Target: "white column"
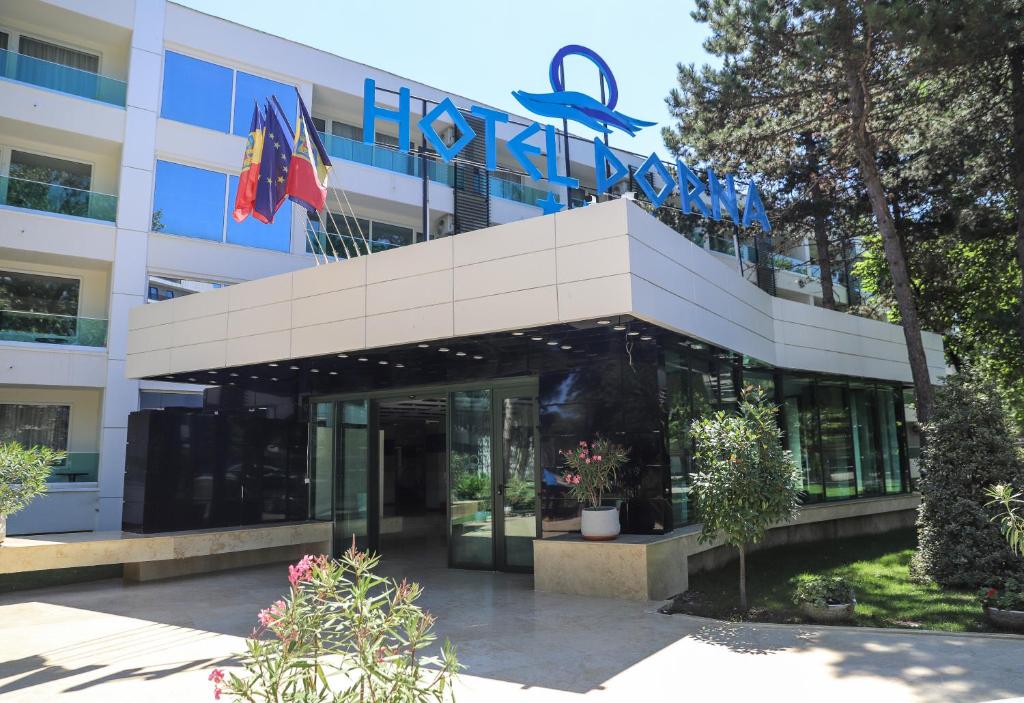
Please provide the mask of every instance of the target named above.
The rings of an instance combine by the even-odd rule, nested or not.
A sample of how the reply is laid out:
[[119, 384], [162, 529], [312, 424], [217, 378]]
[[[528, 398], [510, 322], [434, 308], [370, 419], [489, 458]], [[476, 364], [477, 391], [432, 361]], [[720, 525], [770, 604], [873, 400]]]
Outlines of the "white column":
[[98, 530], [119, 530], [121, 526], [128, 414], [139, 408], [139, 382], [124, 378], [129, 308], [145, 303], [147, 287], [147, 258], [148, 238], [151, 227], [155, 158], [156, 123], [162, 82], [163, 47], [165, 0], [136, 0], [134, 23], [130, 51], [124, 143], [120, 170], [115, 257], [112, 268], [109, 313], [107, 380], [103, 401], [100, 445]]

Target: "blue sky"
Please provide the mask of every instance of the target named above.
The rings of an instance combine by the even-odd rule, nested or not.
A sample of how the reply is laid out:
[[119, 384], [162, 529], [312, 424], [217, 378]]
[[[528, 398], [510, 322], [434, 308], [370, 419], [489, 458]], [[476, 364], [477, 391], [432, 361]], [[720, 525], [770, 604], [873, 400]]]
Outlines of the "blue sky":
[[[708, 58], [701, 46], [706, 32], [689, 18], [690, 0], [646, 0], [628, 5], [601, 0], [518, 0], [514, 2], [457, 0], [435, 3], [411, 0], [377, 0], [371, 3], [348, 0], [309, 0], [287, 4], [277, 0], [176, 0], [181, 4], [398, 74], [511, 112], [524, 113], [510, 91], [551, 92], [547, 77], [551, 56], [565, 44], [583, 44], [600, 54], [611, 67], [619, 87], [618, 110], [630, 116], [659, 123], [631, 137], [613, 134], [611, 145], [646, 154], [655, 151], [667, 156], [660, 137], [660, 126], [669, 122], [664, 99], [675, 83], [675, 63], [704, 63]], [[597, 72], [585, 58], [572, 57], [566, 61], [566, 88], [598, 96]], [[572, 131], [590, 137], [581, 126]]]

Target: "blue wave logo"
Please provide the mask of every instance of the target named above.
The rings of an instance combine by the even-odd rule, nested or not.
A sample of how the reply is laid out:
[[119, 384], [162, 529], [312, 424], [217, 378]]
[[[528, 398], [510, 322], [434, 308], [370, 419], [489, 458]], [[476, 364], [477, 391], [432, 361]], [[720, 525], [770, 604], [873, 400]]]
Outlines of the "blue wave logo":
[[[652, 126], [656, 123], [631, 117], [615, 110], [618, 98], [617, 83], [607, 63], [595, 51], [580, 45], [567, 45], [555, 53], [549, 68], [549, 77], [553, 92], [544, 94], [513, 91], [512, 95], [527, 111], [546, 117], [573, 121], [596, 131], [607, 134], [616, 129], [633, 136], [642, 128]], [[606, 102], [576, 91], [566, 91], [564, 80], [564, 59], [571, 55], [577, 55], [588, 59], [597, 67], [607, 87]]]

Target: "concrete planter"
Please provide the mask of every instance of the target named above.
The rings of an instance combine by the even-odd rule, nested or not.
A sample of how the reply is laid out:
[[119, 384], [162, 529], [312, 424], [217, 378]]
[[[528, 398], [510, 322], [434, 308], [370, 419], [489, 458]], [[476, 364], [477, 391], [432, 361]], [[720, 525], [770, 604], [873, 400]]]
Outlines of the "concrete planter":
[[6, 536], [7, 517], [4, 515], [0, 515], [0, 544], [2, 544]]
[[1024, 632], [1024, 611], [1009, 610], [1005, 610], [989, 607], [984, 608], [986, 616], [991, 623], [997, 627], [1016, 632]]
[[820, 606], [806, 602], [800, 604], [801, 611], [808, 617], [814, 621], [823, 624], [832, 624], [842, 622], [847, 622], [853, 618], [856, 604], [855, 600], [848, 603], [834, 604], [828, 604], [824, 606]]
[[617, 507], [604, 506], [596, 508], [584, 508], [582, 512], [581, 525], [581, 532], [584, 539], [592, 541], [610, 541], [616, 539], [620, 532], [619, 512]]

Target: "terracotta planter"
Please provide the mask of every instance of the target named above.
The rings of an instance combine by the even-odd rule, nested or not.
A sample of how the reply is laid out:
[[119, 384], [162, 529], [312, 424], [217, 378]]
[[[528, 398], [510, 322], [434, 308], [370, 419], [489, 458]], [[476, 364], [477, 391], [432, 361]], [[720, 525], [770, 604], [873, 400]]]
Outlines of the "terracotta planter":
[[1017, 632], [1024, 632], [1024, 611], [1010, 610], [1006, 610], [990, 607], [985, 607], [984, 609], [986, 616], [991, 623], [999, 628]]
[[610, 541], [616, 539], [620, 532], [619, 512], [617, 507], [604, 506], [597, 508], [583, 508], [581, 522], [581, 532], [584, 539], [592, 541]]
[[824, 624], [832, 624], [852, 620], [855, 611], [856, 601], [854, 600], [848, 603], [834, 604], [828, 604], [824, 606], [820, 606], [810, 603], [804, 602], [800, 604], [801, 611], [813, 621]]

